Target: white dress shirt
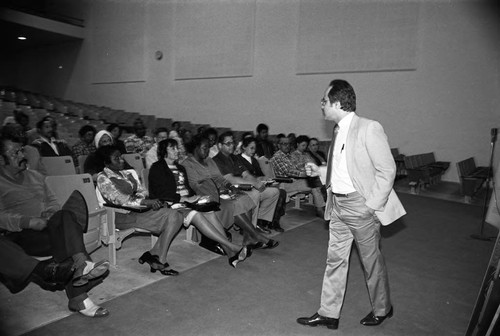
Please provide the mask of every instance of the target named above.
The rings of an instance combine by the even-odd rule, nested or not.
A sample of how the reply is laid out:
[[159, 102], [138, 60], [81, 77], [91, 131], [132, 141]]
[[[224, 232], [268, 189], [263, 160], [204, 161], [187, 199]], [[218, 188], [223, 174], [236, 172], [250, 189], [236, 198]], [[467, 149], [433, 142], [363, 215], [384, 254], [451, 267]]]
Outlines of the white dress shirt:
[[351, 112], [338, 123], [339, 129], [335, 141], [333, 153], [333, 158], [331, 161], [332, 166], [331, 177], [331, 189], [333, 193], [346, 194], [357, 191], [354, 187], [350, 176], [348, 172], [346, 160], [346, 141], [350, 125], [355, 112]]

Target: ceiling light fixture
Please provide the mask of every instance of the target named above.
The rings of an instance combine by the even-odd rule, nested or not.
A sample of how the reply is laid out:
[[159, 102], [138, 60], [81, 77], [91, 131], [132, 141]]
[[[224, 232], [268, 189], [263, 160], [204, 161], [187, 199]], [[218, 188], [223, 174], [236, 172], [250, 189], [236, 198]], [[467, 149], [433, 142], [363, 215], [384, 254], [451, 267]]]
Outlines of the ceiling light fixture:
[[23, 36], [16, 37], [20, 40], [27, 40], [27, 38]]

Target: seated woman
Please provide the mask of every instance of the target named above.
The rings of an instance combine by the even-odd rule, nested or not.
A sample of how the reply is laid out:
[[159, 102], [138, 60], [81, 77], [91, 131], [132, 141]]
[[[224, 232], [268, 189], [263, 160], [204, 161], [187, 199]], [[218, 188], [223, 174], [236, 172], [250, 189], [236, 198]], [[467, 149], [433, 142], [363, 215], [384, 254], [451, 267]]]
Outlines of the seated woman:
[[105, 167], [97, 176], [97, 187], [106, 202], [120, 206], [138, 207], [142, 205], [152, 208], [152, 210], [140, 213], [132, 211], [126, 214], [116, 213], [115, 224], [118, 229], [140, 228], [150, 231], [158, 236], [158, 241], [152, 249], [144, 253], [139, 259], [139, 263], [149, 263], [151, 272], [159, 271], [164, 275], [178, 275], [177, 271], [171, 269], [167, 261], [167, 255], [171, 242], [182, 226], [183, 218], [181, 214], [175, 210], [163, 206], [162, 202], [156, 199], [147, 199], [148, 193], [131, 171], [124, 170], [124, 161], [117, 146], [103, 146], [97, 150], [98, 157], [102, 160]]
[[[84, 163], [83, 172], [92, 175], [94, 181], [96, 180], [99, 173], [103, 171], [104, 167], [104, 162], [95, 151], [88, 155]], [[109, 131], [102, 130], [97, 132], [94, 139], [94, 144], [97, 150], [98, 149], [104, 146], [114, 145], [119, 148], [121, 153], [120, 147], [115, 144], [115, 140], [113, 136]], [[124, 162], [124, 169], [132, 169], [128, 163]]]
[[[314, 204], [316, 207], [316, 212], [318, 217], [324, 217], [325, 207], [326, 191], [323, 185], [318, 177], [308, 177], [307, 180], [308, 185], [311, 189], [311, 193], [313, 197]], [[293, 163], [302, 170], [305, 170], [305, 165], [309, 162], [313, 162], [313, 160], [306, 151], [310, 140], [308, 136], [304, 135], [300, 135], [297, 139], [296, 137], [297, 149], [291, 153], [291, 158]]]
[[[176, 163], [179, 156], [179, 150], [177, 146], [177, 141], [173, 139], [165, 139], [160, 142], [158, 146], [158, 161], [151, 166], [149, 174], [149, 189], [151, 197], [157, 198], [175, 203], [184, 202], [188, 202], [193, 203], [199, 199], [189, 185], [185, 168]], [[220, 244], [229, 258], [229, 263], [232, 267], [236, 267], [237, 263], [246, 259], [248, 251], [246, 246], [242, 247], [232, 243], [227, 238], [223, 226], [215, 215], [213, 211], [207, 212], [200, 212], [187, 208], [177, 210], [184, 215], [184, 224], [187, 226], [192, 224], [204, 235]]]
[[[233, 188], [229, 182], [222, 176], [216, 164], [212, 159], [208, 158], [210, 148], [209, 143], [209, 139], [201, 135], [196, 135], [190, 145], [187, 149], [189, 154], [182, 165], [186, 168], [189, 183], [196, 193], [203, 195], [208, 195], [215, 200], [219, 200], [221, 207], [221, 211], [217, 213], [223, 223], [224, 227], [229, 228], [234, 222], [243, 232], [243, 244], [248, 245], [253, 249], [261, 248], [266, 249], [277, 247], [279, 242], [269, 239], [258, 232], [252, 224], [252, 211], [255, 210], [256, 206], [248, 195]], [[224, 213], [231, 214], [225, 217]], [[218, 197], [223, 194], [225, 198]]]
[[309, 141], [307, 152], [316, 165], [320, 166], [322, 165], [326, 165], [327, 161], [325, 154], [325, 153], [319, 150], [319, 140], [316, 138], [311, 138]]
[[[237, 155], [238, 160], [239, 164], [243, 166], [246, 170], [254, 176], [260, 178], [265, 178], [265, 176], [261, 169], [260, 165], [255, 156], [257, 145], [257, 140], [252, 137], [246, 137], [242, 139], [241, 148], [241, 154]], [[284, 229], [281, 227], [279, 222], [281, 217], [285, 214], [286, 206], [286, 191], [282, 189], [279, 189], [280, 193], [273, 219], [269, 226], [269, 229], [272, 229], [278, 232], [284, 232]]]

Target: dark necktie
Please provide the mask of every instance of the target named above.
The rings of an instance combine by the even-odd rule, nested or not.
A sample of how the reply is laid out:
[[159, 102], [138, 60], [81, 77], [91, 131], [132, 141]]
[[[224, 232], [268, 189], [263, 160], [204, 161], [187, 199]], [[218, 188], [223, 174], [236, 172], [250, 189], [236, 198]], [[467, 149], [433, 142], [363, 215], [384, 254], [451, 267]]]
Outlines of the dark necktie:
[[325, 185], [327, 189], [330, 185], [331, 181], [331, 175], [333, 162], [333, 154], [335, 142], [337, 136], [339, 131], [339, 127], [337, 123], [334, 128], [331, 142], [328, 154], [327, 161], [327, 168], [326, 181]]

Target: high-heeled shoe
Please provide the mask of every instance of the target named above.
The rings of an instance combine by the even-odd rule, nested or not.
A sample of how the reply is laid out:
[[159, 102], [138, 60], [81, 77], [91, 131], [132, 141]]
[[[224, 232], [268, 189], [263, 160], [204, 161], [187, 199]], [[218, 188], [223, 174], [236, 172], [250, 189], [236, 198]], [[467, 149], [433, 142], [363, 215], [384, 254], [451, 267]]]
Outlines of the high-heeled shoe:
[[159, 261], [159, 257], [157, 255], [153, 255], [148, 251], [147, 250], [137, 261], [141, 264], [147, 263], [150, 265], [150, 269], [151, 273], [156, 273], [154, 272], [159, 271], [161, 272], [166, 267]]
[[239, 262], [243, 262], [249, 255], [248, 254], [248, 250], [247, 246], [244, 246], [239, 252], [232, 257], [230, 257], [228, 261], [231, 267], [236, 268], [236, 266]]

